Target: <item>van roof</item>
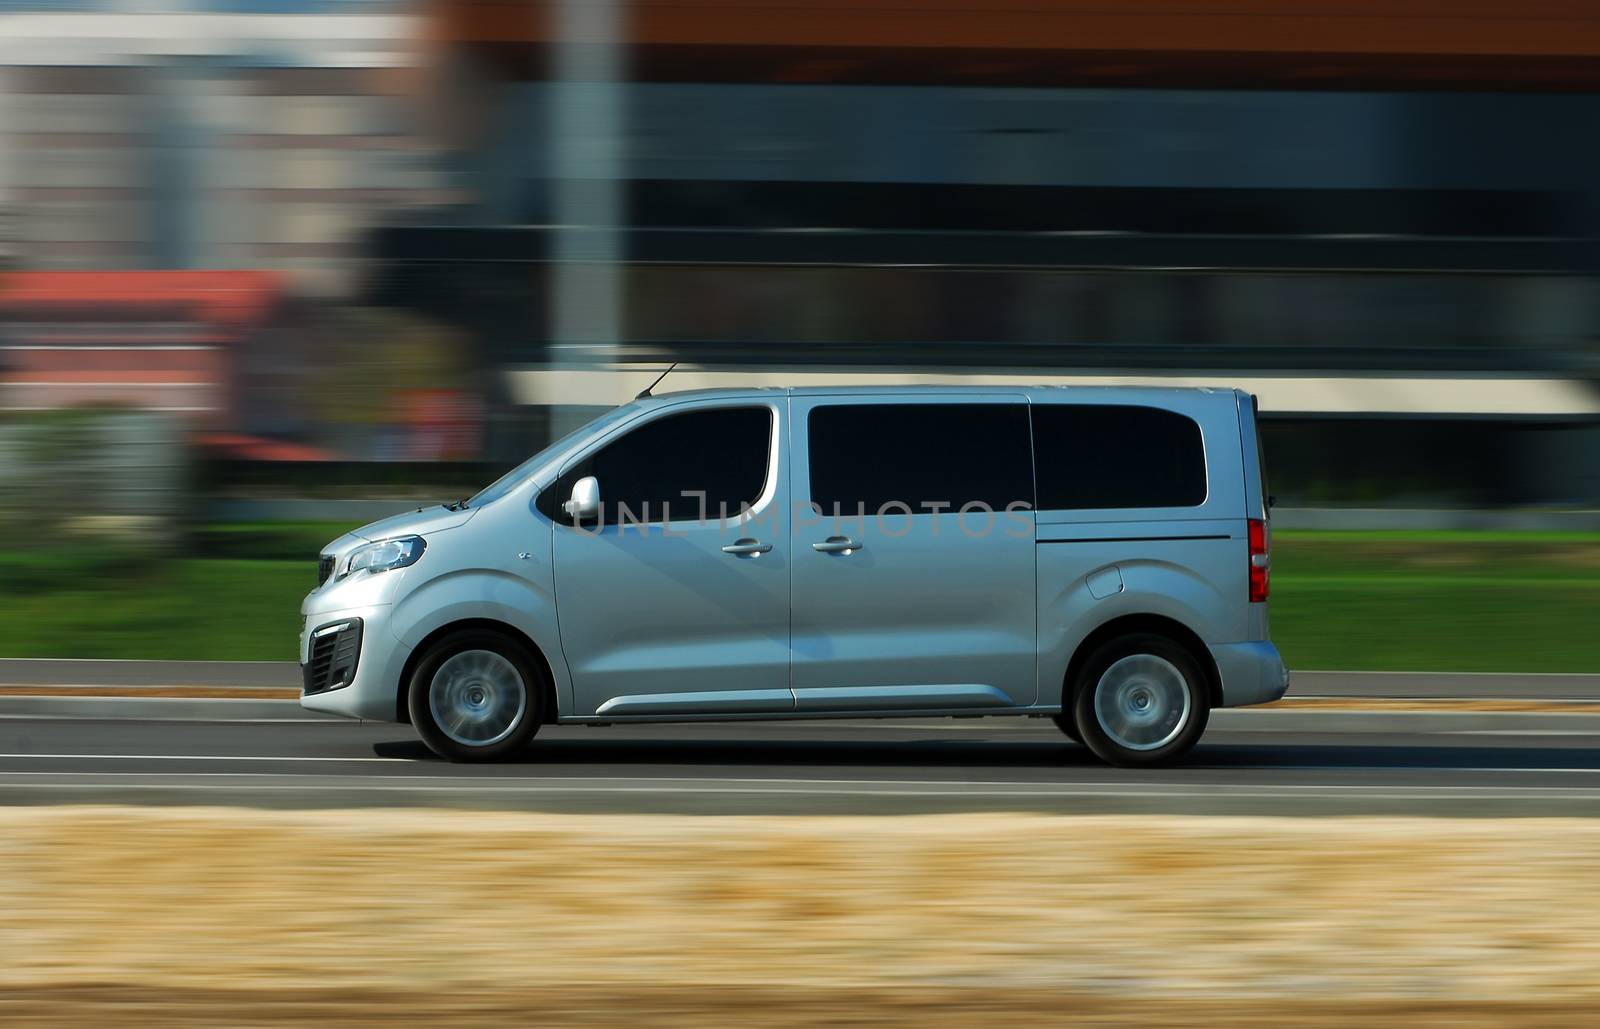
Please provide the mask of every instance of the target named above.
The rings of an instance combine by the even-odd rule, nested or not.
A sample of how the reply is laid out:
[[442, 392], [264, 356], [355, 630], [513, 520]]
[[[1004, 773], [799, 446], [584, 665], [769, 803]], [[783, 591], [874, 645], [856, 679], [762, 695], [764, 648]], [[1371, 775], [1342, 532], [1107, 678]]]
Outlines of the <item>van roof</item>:
[[1162, 398], [1200, 394], [1234, 395], [1237, 391], [1230, 387], [1118, 385], [1033, 385], [1003, 383], [983, 385], [929, 383], [884, 385], [842, 384], [838, 385], [723, 387], [690, 389], [678, 391], [668, 390], [640, 399], [639, 403], [720, 397], [769, 397], [774, 395], [805, 396], [850, 395], [977, 395], [1001, 393], [1020, 394], [1036, 400], [1060, 399], [1069, 395], [1086, 398], [1103, 397], [1125, 403], [1140, 400], [1159, 403]]

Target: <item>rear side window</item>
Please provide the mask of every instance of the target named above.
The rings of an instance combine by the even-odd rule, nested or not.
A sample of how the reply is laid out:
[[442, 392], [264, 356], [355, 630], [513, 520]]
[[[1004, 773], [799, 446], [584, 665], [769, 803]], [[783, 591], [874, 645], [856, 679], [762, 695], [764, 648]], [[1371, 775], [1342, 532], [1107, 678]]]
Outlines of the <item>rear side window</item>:
[[1269, 490], [1264, 445], [1261, 427], [1258, 396], [1251, 394], [1251, 418], [1254, 428], [1257, 458], [1257, 470], [1264, 517], [1270, 520], [1272, 500]]
[[815, 408], [809, 415], [810, 498], [826, 514], [888, 513], [958, 511], [966, 504], [984, 504], [999, 512], [1016, 502], [1032, 506], [1033, 494], [1026, 404], [845, 404]]
[[705, 409], [664, 416], [631, 431], [566, 470], [541, 500], [541, 509], [553, 518], [565, 519], [557, 513], [579, 479], [591, 475], [599, 479], [603, 524], [616, 526], [624, 516], [629, 522], [652, 523], [701, 519], [702, 513], [700, 494], [704, 492], [704, 515], [711, 519], [735, 515], [759, 499], [767, 479], [773, 417], [766, 407], [732, 407]]
[[1031, 408], [1039, 505], [1040, 510], [1190, 507], [1204, 503], [1207, 491], [1205, 455], [1200, 428], [1192, 418], [1168, 410], [1141, 406], [1036, 404]]

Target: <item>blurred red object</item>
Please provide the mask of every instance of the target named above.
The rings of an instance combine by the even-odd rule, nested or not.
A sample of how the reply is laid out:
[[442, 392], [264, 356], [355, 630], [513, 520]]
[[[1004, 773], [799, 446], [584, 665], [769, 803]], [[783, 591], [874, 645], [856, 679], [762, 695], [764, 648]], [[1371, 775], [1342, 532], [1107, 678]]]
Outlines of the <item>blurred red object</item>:
[[286, 290], [282, 276], [268, 271], [19, 271], [0, 276], [0, 348], [6, 355], [0, 407], [11, 410], [49, 410], [71, 407], [111, 405], [182, 413], [211, 428], [231, 428], [237, 408], [239, 350], [275, 320]]
[[203, 435], [197, 441], [200, 446], [212, 452], [214, 456], [230, 459], [251, 461], [310, 462], [332, 460], [337, 456], [324, 449], [288, 442], [240, 434], [212, 433]]
[[400, 396], [404, 407], [407, 436], [404, 457], [409, 460], [470, 460], [478, 454], [482, 409], [476, 398], [460, 390], [450, 389], [407, 390]]

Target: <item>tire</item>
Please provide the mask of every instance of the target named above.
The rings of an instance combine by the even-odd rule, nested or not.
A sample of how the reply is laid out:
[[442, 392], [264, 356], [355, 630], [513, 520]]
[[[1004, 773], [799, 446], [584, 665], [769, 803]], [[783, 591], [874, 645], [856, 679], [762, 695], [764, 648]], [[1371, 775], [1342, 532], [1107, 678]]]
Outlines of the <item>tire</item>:
[[1142, 767], [1168, 763], [1184, 755], [1196, 744], [1205, 730], [1210, 708], [1207, 679], [1188, 650], [1166, 637], [1153, 634], [1135, 634], [1114, 639], [1097, 649], [1085, 663], [1074, 686], [1073, 714], [1085, 745], [1101, 760], [1120, 767]]
[[1053, 716], [1052, 720], [1061, 731], [1076, 743], [1082, 745], [1084, 741], [1082, 735], [1079, 731], [1075, 720], [1071, 712], [1065, 712]]
[[449, 635], [432, 645], [417, 664], [408, 687], [408, 709], [413, 724], [424, 743], [437, 754], [453, 762], [481, 762], [501, 760], [522, 751], [533, 738], [543, 720], [546, 691], [545, 678], [536, 661], [515, 640], [493, 630], [466, 630]]

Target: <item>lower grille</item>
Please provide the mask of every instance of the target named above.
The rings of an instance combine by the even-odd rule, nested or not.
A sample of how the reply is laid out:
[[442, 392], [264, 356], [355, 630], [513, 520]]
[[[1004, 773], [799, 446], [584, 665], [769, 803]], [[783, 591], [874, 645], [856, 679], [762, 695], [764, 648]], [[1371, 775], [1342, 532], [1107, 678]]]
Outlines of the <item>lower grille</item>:
[[325, 583], [331, 575], [333, 571], [335, 561], [334, 557], [324, 555], [319, 557], [318, 568], [318, 585], [319, 587]]
[[359, 657], [363, 624], [360, 619], [348, 619], [320, 627], [312, 632], [307, 663], [302, 668], [304, 693], [308, 695], [327, 691], [348, 685], [353, 681]]

